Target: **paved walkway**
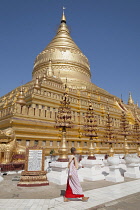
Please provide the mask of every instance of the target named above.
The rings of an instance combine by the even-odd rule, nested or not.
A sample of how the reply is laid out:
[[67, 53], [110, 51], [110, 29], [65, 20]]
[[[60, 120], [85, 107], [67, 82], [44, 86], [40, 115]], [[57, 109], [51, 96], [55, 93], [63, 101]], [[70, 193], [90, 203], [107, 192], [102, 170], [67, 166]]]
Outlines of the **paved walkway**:
[[140, 210], [140, 193], [135, 193], [135, 194], [127, 196], [117, 200], [109, 202], [97, 207], [90, 208], [89, 210]]
[[45, 210], [49, 209], [64, 210], [64, 209], [71, 210], [82, 210], [91, 208], [114, 200], [119, 199], [132, 194], [140, 192], [140, 180], [135, 180], [133, 181], [127, 182], [114, 185], [106, 187], [96, 189], [87, 191], [84, 192], [85, 196], [89, 196], [90, 198], [88, 202], [76, 201], [71, 201], [67, 203], [63, 202], [63, 197], [60, 197], [52, 199], [1, 199], [0, 202], [0, 210]]

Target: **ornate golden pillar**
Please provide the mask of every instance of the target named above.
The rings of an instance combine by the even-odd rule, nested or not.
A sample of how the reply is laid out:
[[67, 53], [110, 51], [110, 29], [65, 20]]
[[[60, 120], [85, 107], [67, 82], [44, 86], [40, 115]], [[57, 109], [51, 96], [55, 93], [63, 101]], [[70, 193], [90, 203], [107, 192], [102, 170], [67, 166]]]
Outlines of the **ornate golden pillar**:
[[124, 141], [124, 151], [125, 155], [128, 154], [129, 154], [129, 147], [127, 142], [127, 138], [125, 138]]
[[68, 151], [66, 143], [66, 130], [62, 130], [62, 137], [60, 149], [58, 151], [60, 155], [59, 156], [58, 161], [62, 162], [61, 161], [65, 162], [63, 161], [68, 161]]

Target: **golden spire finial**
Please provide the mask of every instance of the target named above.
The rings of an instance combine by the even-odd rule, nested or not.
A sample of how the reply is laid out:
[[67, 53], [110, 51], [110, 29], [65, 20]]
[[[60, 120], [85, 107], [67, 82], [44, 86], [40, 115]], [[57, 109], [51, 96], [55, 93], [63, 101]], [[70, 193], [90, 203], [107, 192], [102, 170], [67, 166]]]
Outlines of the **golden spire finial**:
[[66, 23], [66, 19], [64, 11], [66, 9], [63, 5], [63, 12], [61, 20], [61, 23], [64, 23], [62, 22]]
[[39, 90], [40, 89], [39, 78], [37, 75], [36, 80], [34, 86], [35, 89]]
[[132, 98], [131, 92], [129, 92], [129, 94], [128, 105], [134, 104], [134, 102]]
[[52, 61], [53, 60], [49, 59], [49, 63], [47, 73], [47, 75], [52, 77], [53, 75], [52, 65]]
[[123, 104], [123, 98], [121, 93], [121, 101]]
[[19, 105], [24, 106], [26, 103], [24, 94], [24, 90], [22, 86], [21, 87], [17, 100], [16, 103], [21, 104]]

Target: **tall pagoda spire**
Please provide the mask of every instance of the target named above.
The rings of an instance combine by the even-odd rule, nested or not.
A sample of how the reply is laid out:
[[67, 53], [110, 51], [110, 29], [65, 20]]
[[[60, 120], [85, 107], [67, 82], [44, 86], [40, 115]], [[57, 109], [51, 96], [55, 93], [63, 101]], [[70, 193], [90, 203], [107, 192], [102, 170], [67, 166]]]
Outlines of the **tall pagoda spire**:
[[63, 12], [61, 20], [61, 23], [64, 23], [62, 22], [66, 23], [66, 17], [64, 11], [64, 10], [67, 8], [63, 7]]
[[72, 38], [70, 34], [70, 31], [66, 23], [65, 9], [63, 6], [62, 16], [60, 20], [60, 24], [54, 37], [51, 41], [45, 48], [36, 58], [34, 65], [33, 73], [32, 75], [34, 81], [36, 78], [36, 76], [40, 76], [40, 78], [42, 78], [44, 73], [44, 69], [48, 69], [49, 59], [53, 60], [52, 61], [53, 71], [54, 76], [57, 76], [61, 71], [60, 78], [64, 84], [65, 82], [66, 75], [67, 77], [68, 86], [71, 87], [75, 88], [80, 86], [80, 87], [84, 88], [89, 85], [90, 80], [91, 76], [90, 67], [88, 60], [77, 45], [76, 44]]
[[134, 103], [133, 99], [132, 98], [131, 92], [129, 92], [128, 105], [133, 105]]

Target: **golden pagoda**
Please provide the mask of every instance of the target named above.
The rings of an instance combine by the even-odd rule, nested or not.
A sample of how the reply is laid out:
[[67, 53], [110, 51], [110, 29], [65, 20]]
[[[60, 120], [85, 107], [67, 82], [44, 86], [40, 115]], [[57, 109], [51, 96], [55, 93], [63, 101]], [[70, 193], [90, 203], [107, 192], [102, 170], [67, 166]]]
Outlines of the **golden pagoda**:
[[[8, 129], [12, 129], [14, 133], [14, 139], [8, 138], [7, 134], [2, 137], [0, 135], [0, 162], [3, 163], [13, 161], [12, 158], [15, 153], [20, 154], [26, 151], [23, 148], [30, 146], [38, 145], [44, 147], [47, 155], [49, 155], [52, 150], [57, 154], [60, 148], [61, 134], [62, 136], [61, 130], [56, 128], [55, 124], [58, 110], [62, 96], [65, 90], [65, 84], [67, 80], [68, 91], [71, 108], [73, 126], [71, 129], [67, 129], [67, 147], [76, 147], [82, 154], [88, 154], [88, 150], [90, 143], [89, 138], [83, 134], [84, 132], [84, 120], [88, 105], [89, 94], [97, 121], [98, 129], [98, 137], [94, 143], [94, 147], [98, 149], [98, 153], [106, 154], [108, 150], [108, 145], [103, 140], [106, 115], [109, 108], [114, 128], [119, 130], [122, 111], [126, 113], [127, 118], [131, 129], [135, 122], [135, 110], [137, 113], [137, 119], [140, 123], [140, 109], [134, 103], [130, 94], [128, 104], [123, 103], [121, 99], [109, 93], [91, 82], [91, 77], [90, 66], [87, 58], [75, 43], [71, 37], [70, 32], [67, 26], [65, 15], [63, 11], [61, 22], [56, 34], [56, 35], [43, 51], [37, 55], [34, 64], [31, 81], [13, 90], [0, 98], [0, 128], [2, 132]], [[123, 153], [124, 138], [119, 135], [117, 140], [114, 144], [115, 153]], [[137, 146], [133, 143], [133, 139], [130, 135], [127, 140], [129, 144], [129, 152], [136, 152]], [[10, 155], [7, 160], [5, 155], [5, 151], [10, 151]], [[15, 142], [16, 146], [13, 146], [13, 141]], [[2, 145], [6, 144], [5, 147]]]

